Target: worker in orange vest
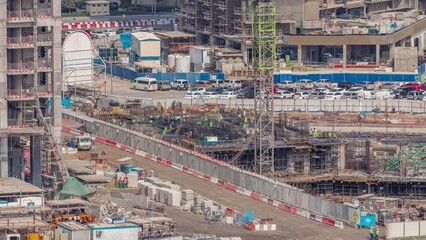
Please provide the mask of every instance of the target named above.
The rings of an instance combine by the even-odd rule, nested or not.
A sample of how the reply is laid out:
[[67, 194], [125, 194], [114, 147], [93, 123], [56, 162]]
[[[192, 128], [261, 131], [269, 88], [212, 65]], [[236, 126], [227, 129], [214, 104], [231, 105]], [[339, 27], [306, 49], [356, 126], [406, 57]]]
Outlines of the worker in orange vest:
[[128, 184], [128, 179], [127, 174], [124, 178], [123, 183], [123, 188], [127, 188]]

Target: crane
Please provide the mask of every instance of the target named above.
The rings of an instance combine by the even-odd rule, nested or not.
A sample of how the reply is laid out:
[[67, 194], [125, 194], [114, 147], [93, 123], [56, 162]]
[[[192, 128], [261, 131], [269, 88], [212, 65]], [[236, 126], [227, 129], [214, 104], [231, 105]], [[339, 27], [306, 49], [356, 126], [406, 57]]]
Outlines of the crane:
[[255, 0], [252, 4], [253, 8], [252, 15], [252, 61], [255, 72], [254, 76], [255, 84], [255, 138], [255, 159], [254, 163], [255, 171], [260, 174], [272, 177], [274, 176], [274, 120], [273, 116], [274, 112], [274, 92], [273, 73], [276, 66], [277, 53], [276, 52], [276, 44], [277, 40], [276, 31], [276, 6], [274, 0]]

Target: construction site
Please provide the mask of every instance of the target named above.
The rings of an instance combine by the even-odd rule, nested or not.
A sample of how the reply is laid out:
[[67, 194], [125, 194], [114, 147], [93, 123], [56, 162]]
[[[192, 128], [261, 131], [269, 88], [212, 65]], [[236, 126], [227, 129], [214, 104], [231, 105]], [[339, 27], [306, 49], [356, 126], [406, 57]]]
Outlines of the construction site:
[[[176, 19], [161, 21], [161, 15], [152, 19], [123, 21], [71, 23], [61, 27], [60, 1], [10, 0], [0, 2], [5, 24], [0, 30], [4, 39], [0, 41], [5, 61], [1, 65], [0, 113], [4, 116], [0, 121], [0, 239], [15, 240], [161, 239], [188, 240], [291, 239], [355, 239], [368, 237], [370, 229], [380, 229], [380, 237], [387, 239], [424, 236], [426, 232], [426, 110], [426, 101], [422, 98], [403, 99], [358, 97], [359, 93], [378, 93], [387, 82], [396, 83], [393, 89], [405, 88], [419, 94], [426, 71], [421, 62], [425, 45], [426, 23], [422, 1], [380, 1], [212, 0], [208, 1], [192, 0], [177, 1]], [[310, 99], [316, 90], [350, 92], [352, 88], [360, 88], [356, 98]], [[105, 33], [90, 31], [94, 25], [107, 28]], [[288, 92], [293, 97], [277, 99], [277, 92]], [[332, 72], [339, 72], [339, 77], [328, 79]], [[285, 83], [295, 88], [279, 88]], [[160, 20], [162, 30], [154, 29]], [[346, 88], [340, 86], [341, 82], [351, 85]], [[310, 78], [315, 75], [315, 84]]]

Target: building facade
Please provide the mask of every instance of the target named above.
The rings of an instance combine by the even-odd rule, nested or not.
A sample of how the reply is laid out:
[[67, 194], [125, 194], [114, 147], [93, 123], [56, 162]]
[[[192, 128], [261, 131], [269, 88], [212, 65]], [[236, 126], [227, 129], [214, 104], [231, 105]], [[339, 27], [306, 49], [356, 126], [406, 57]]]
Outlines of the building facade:
[[[61, 128], [61, 92], [62, 88], [61, 57], [61, 1], [45, 0], [0, 0], [0, 21], [4, 23], [0, 28], [0, 177], [15, 177], [24, 179], [24, 170], [26, 166], [31, 168], [31, 175], [28, 180], [36, 185], [41, 187], [41, 171], [42, 165], [41, 146], [43, 131], [42, 122], [48, 122], [58, 144], [60, 144]], [[30, 141], [30, 159], [24, 158], [23, 138]], [[45, 119], [40, 119], [36, 113], [39, 108]]]
[[87, 1], [86, 4], [86, 9], [90, 16], [106, 16], [110, 15], [110, 2], [105, 0], [97, 0], [95, 1]]

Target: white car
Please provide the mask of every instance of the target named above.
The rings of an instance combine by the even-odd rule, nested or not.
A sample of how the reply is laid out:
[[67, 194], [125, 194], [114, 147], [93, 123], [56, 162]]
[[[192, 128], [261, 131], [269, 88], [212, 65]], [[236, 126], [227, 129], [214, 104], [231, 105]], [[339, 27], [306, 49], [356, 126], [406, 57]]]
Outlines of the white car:
[[314, 92], [322, 92], [326, 93], [330, 91], [326, 88], [316, 88], [313, 92], [312, 90], [312, 94]]
[[374, 96], [374, 92], [370, 91], [361, 91], [363, 92], [359, 92], [358, 95], [358, 99], [376, 99], [375, 94]]
[[351, 92], [352, 94], [352, 92], [356, 93], [360, 93], [364, 91], [363, 87], [353, 87], [347, 90], [349, 91], [346, 92]]
[[283, 99], [289, 99], [293, 98], [294, 95], [295, 94], [289, 91], [284, 90], [280, 90], [278, 91], [274, 94], [274, 98]]
[[283, 81], [277, 84], [278, 88], [283, 89], [296, 88], [296, 84], [294, 82], [290, 81]]
[[104, 30], [104, 31], [107, 37], [108, 36], [113, 36], [117, 35], [116, 31], [112, 29], [108, 29]]
[[318, 81], [314, 83], [314, 86], [317, 88], [331, 88], [332, 84], [331, 80], [329, 79], [319, 79]]
[[294, 94], [294, 99], [307, 99], [309, 97], [309, 93], [305, 92], [298, 92]]
[[203, 94], [207, 91], [206, 90], [204, 87], [200, 87], [192, 89], [188, 92], [197, 92]]
[[324, 92], [311, 92], [308, 97], [308, 99], [323, 99], [325, 97], [326, 93]]
[[352, 92], [346, 91], [348, 92], [345, 92], [341, 98], [342, 99], [358, 99], [358, 93], [356, 92]]
[[333, 100], [341, 99], [343, 95], [343, 93], [341, 92], [328, 92], [324, 97], [324, 99]]
[[184, 98], [187, 99], [200, 99], [204, 96], [201, 93], [197, 92], [187, 92]]
[[395, 96], [392, 90], [380, 90], [376, 92], [375, 97], [378, 100], [384, 100], [393, 99]]
[[220, 94], [216, 92], [206, 92], [203, 94], [203, 98], [206, 99], [216, 99], [220, 98]]
[[93, 31], [91, 32], [92, 36], [92, 38], [102, 38], [107, 36], [105, 32], [99, 30], [97, 31]]
[[222, 93], [219, 98], [222, 99], [236, 99], [237, 97], [237, 93], [229, 91], [226, 91]]
[[312, 89], [314, 88], [314, 84], [313, 84], [312, 80], [306, 79], [300, 79], [300, 80], [296, 82], [296, 86], [301, 89], [304, 90], [308, 89]]
[[334, 93], [335, 92], [339, 92], [343, 94], [343, 93], [347, 91], [343, 88], [333, 88], [329, 90], [329, 92]]

